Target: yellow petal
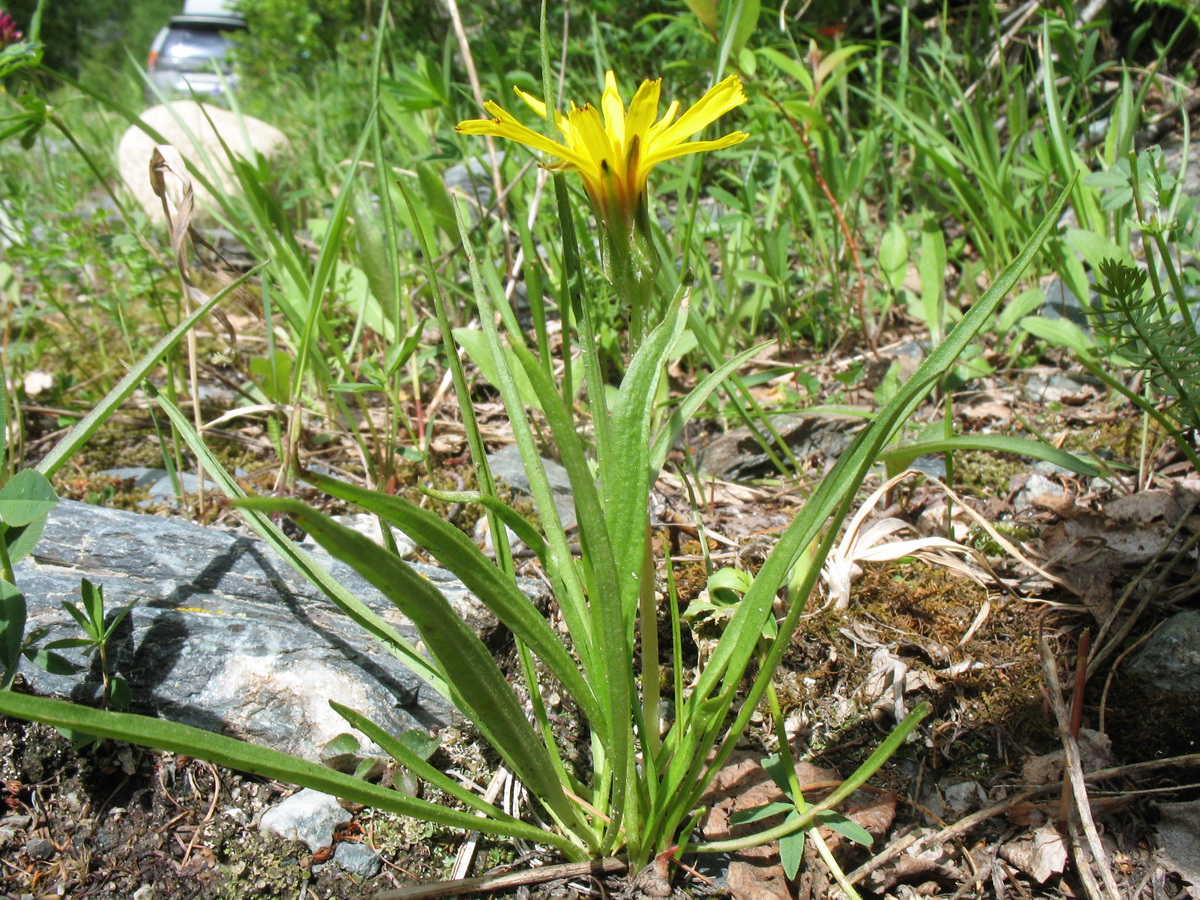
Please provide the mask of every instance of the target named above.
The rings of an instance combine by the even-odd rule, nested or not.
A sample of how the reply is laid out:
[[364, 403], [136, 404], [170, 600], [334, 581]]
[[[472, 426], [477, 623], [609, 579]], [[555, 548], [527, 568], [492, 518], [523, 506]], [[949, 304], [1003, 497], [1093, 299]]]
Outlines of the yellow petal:
[[601, 104], [604, 120], [604, 126], [616, 145], [620, 146], [624, 144], [625, 138], [625, 107], [617, 86], [614, 73], [610, 70], [605, 75], [605, 89], [602, 96]]
[[679, 101], [673, 100], [670, 104], [665, 114], [655, 125], [651, 127], [648, 133], [648, 139], [655, 142], [661, 134], [670, 127], [678, 112], [680, 105]]
[[610, 167], [614, 164], [612, 143], [596, 109], [589, 104], [580, 109], [572, 111], [569, 118], [574, 140], [570, 141], [572, 148], [578, 155], [587, 157], [591, 168], [598, 172], [605, 163]]
[[520, 99], [524, 101], [540, 117], [544, 119], [547, 118], [546, 104], [540, 100], [516, 86], [514, 86], [514, 90]]
[[520, 123], [510, 114], [493, 102], [489, 101], [484, 105], [488, 112], [493, 114], [493, 119], [466, 120], [456, 125], [456, 130], [463, 134], [488, 135], [513, 140], [535, 149], [558, 157], [575, 166], [588, 166], [590, 161], [567, 146], [562, 145]]
[[662, 146], [656, 149], [643, 160], [642, 165], [647, 170], [666, 160], [688, 154], [726, 148], [745, 140], [750, 134], [743, 132], [734, 132], [718, 139], [710, 140], [678, 143]]
[[655, 80], [645, 80], [639, 88], [630, 104], [628, 113], [626, 117], [626, 135], [641, 135], [643, 142], [653, 123], [658, 110], [661, 85], [661, 79]]
[[747, 100], [738, 75], [731, 75], [712, 88], [677, 121], [658, 136], [658, 140], [664, 144], [681, 142], [702, 130], [722, 115]]

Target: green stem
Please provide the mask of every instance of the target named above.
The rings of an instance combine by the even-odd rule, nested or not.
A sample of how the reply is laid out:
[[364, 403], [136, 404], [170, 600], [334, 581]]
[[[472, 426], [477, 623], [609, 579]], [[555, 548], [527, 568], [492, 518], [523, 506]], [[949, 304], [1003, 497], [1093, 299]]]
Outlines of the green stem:
[[11, 585], [15, 585], [15, 576], [13, 566], [8, 548], [8, 535], [10, 527], [0, 522], [0, 572], [2, 572], [4, 580]]

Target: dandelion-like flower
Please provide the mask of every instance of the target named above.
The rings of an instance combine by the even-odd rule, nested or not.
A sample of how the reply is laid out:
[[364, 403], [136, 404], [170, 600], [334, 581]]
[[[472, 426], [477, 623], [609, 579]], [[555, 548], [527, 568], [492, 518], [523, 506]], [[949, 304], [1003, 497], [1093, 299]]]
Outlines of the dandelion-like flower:
[[0, 49], [19, 42], [23, 39], [24, 35], [18, 28], [16, 22], [8, 13], [0, 12]]
[[[579, 172], [586, 190], [607, 231], [630, 234], [644, 200], [648, 173], [659, 163], [683, 155], [728, 147], [749, 137], [739, 130], [713, 140], [689, 140], [721, 116], [747, 100], [738, 76], [731, 75], [709, 90], [699, 101], [679, 116], [680, 103], [674, 100], [657, 122], [662, 79], [644, 80], [626, 110], [612, 71], [608, 71], [599, 110], [588, 103], [580, 108], [573, 104], [566, 114], [555, 112], [555, 121], [563, 141], [556, 141], [527, 127], [492, 100], [484, 105], [491, 118], [462, 121], [456, 128], [461, 133], [494, 136], [513, 140], [557, 158], [557, 162], [544, 164], [551, 170]], [[516, 94], [542, 118], [547, 118], [546, 104], [516, 87]]]

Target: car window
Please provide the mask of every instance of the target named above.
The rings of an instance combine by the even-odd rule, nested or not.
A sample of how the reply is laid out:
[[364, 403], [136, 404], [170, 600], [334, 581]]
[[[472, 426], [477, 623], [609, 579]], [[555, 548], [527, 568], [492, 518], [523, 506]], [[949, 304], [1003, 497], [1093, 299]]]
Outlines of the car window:
[[172, 26], [160, 52], [160, 58], [171, 58], [175, 60], [192, 59], [200, 59], [207, 60], [224, 58], [229, 48], [228, 31], [215, 28], [207, 28], [192, 26], [183, 27]]

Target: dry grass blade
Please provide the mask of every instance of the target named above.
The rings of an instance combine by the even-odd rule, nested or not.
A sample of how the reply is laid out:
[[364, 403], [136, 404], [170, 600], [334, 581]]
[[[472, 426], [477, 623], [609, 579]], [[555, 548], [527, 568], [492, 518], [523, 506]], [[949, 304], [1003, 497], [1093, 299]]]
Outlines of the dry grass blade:
[[[891, 478], [870, 495], [847, 525], [842, 539], [827, 557], [822, 573], [831, 601], [838, 610], [848, 608], [851, 583], [863, 573], [860, 563], [891, 561], [907, 557], [915, 557], [968, 578], [984, 587], [990, 581], [1006, 587], [981, 552], [945, 537], [906, 538], [899, 540], [891, 540], [899, 535], [912, 532], [912, 526], [900, 519], [889, 517], [867, 523], [867, 519], [885, 495], [906, 478], [924, 473], [908, 470]], [[962, 502], [943, 484], [935, 479], [929, 479], [963, 506]], [[995, 532], [988, 525], [989, 535]]]
[[[1112, 869], [1101, 843], [1092, 815], [1077, 742], [1070, 726], [1071, 716], [1063, 697], [1053, 653], [1044, 635], [1038, 638], [1050, 702], [1055, 715], [1064, 749], [1064, 776], [1069, 779], [1070, 793], [1074, 802], [1068, 817], [1079, 873], [1092, 900], [1120, 900], [1121, 893], [1112, 874]], [[1082, 830], [1090, 860], [1084, 854], [1084, 843], [1078, 840], [1078, 830]], [[1092, 868], [1099, 871], [1104, 889], [1102, 893]]]
[[[182, 290], [188, 299], [197, 304], [203, 304], [208, 298], [194, 284], [190, 275], [190, 244], [191, 224], [194, 213], [194, 189], [183, 160], [177, 149], [169, 145], [156, 145], [151, 157], [149, 177], [153, 192], [160, 198], [169, 228], [171, 249]], [[186, 337], [188, 353], [189, 382], [193, 407], [193, 424], [199, 434], [203, 428], [200, 400], [197, 341], [194, 330], [189, 330]], [[197, 459], [197, 505], [201, 511], [204, 507], [204, 486], [205, 476], [203, 464]]]

